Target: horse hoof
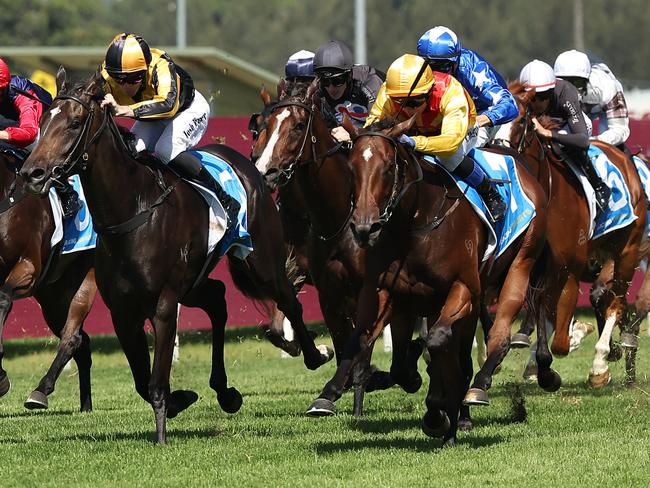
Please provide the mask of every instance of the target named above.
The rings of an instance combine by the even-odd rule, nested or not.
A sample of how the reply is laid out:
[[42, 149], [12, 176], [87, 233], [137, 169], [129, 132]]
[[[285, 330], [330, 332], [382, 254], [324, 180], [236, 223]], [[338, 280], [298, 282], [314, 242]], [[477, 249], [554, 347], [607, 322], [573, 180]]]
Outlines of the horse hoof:
[[537, 365], [536, 363], [529, 363], [526, 367], [522, 375], [522, 376], [526, 381], [535, 382], [537, 381], [538, 370]]
[[217, 394], [217, 399], [220, 406], [223, 411], [227, 413], [231, 414], [235, 413], [239, 411], [243, 403], [243, 398], [239, 391], [233, 387], [229, 387], [225, 392], [221, 394]]
[[318, 398], [312, 403], [306, 413], [306, 415], [313, 417], [317, 417], [332, 416], [336, 414], [336, 408], [333, 402], [327, 399], [322, 398]]
[[417, 373], [410, 377], [408, 381], [399, 384], [406, 393], [413, 394], [417, 392], [421, 387], [423, 382], [420, 374]]
[[467, 418], [460, 418], [458, 422], [458, 428], [460, 431], [469, 432], [469, 431], [473, 430], [473, 423], [471, 419]]
[[610, 383], [611, 379], [611, 375], [608, 369], [605, 372], [596, 374], [594, 373], [590, 373], [589, 378], [589, 384], [592, 388], [599, 389], [604, 387]]
[[487, 406], [490, 404], [488, 395], [486, 391], [478, 388], [470, 388], [465, 396], [463, 401], [463, 405], [468, 406]]
[[548, 372], [538, 375], [538, 385], [543, 389], [548, 392], [554, 392], [558, 390], [561, 386], [562, 382], [560, 375], [551, 368]]
[[636, 350], [638, 347], [638, 340], [637, 336], [631, 333], [625, 332], [620, 334], [620, 343], [622, 347]]
[[395, 382], [389, 373], [384, 371], [374, 370], [370, 376], [367, 382], [365, 390], [367, 392], [385, 390], [395, 385]]
[[448, 416], [445, 411], [440, 410], [437, 414], [432, 414], [429, 410], [423, 418], [421, 427], [423, 432], [429, 437], [438, 438], [442, 437], [449, 431], [451, 424]]
[[614, 362], [618, 361], [622, 358], [622, 354], [623, 352], [621, 347], [617, 344], [611, 344], [610, 347], [610, 351], [606, 359], [607, 359], [608, 362]]
[[168, 400], [167, 417], [168, 419], [175, 418], [180, 413], [198, 400], [198, 395], [196, 392], [189, 390], [178, 390], [171, 392]]
[[512, 336], [510, 343], [511, 348], [519, 349], [522, 348], [529, 348], [531, 344], [529, 336], [523, 333], [517, 333]]
[[452, 448], [456, 447], [456, 437], [450, 437], [450, 438], [444, 441], [442, 447], [445, 448]]
[[39, 409], [48, 409], [48, 400], [47, 395], [37, 390], [34, 390], [27, 399], [24, 403], [24, 407], [30, 410]]
[[0, 397], [6, 395], [9, 391], [11, 387], [11, 384], [9, 379], [7, 375], [6, 374], [1, 378], [0, 379]]

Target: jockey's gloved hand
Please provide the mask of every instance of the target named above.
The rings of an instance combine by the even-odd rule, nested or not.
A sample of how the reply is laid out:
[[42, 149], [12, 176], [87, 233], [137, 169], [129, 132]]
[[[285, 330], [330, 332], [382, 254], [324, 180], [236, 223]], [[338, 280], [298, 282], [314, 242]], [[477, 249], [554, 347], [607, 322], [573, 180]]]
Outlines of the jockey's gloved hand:
[[398, 141], [403, 144], [408, 146], [412, 149], [416, 148], [415, 147], [415, 139], [405, 134], [401, 134], [398, 140]]

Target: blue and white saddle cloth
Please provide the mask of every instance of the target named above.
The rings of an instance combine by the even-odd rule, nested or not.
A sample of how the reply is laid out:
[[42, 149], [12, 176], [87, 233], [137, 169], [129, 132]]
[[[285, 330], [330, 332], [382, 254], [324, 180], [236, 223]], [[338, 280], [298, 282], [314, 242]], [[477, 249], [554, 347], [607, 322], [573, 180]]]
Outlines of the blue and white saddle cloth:
[[[484, 203], [476, 191], [461, 179], [452, 175], [458, 187], [464, 194], [478, 215], [489, 229], [489, 238], [483, 261], [487, 260], [491, 257], [497, 258], [524, 232], [536, 214], [535, 208], [532, 202], [524, 192], [515, 167], [515, 161], [511, 156], [503, 155], [477, 149], [472, 149], [468, 154], [485, 172], [489, 178], [496, 180], [505, 180], [507, 183], [495, 184], [501, 196], [508, 205], [508, 209], [504, 218], [494, 224], [491, 220]], [[426, 160], [440, 166], [436, 159], [425, 155]]]
[[51, 239], [51, 246], [53, 247], [63, 239], [63, 243], [61, 253], [65, 254], [94, 248], [96, 247], [97, 235], [94, 229], [92, 219], [86, 201], [82, 186], [78, 175], [73, 175], [68, 180], [78, 194], [81, 207], [75, 216], [64, 220], [61, 204], [54, 188], [50, 188], [49, 197], [53, 213], [55, 225], [55, 230]]
[[630, 194], [621, 172], [608, 158], [604, 152], [595, 146], [590, 145], [588, 154], [598, 174], [611, 190], [608, 208], [596, 218], [596, 210], [595, 195], [593, 189], [584, 175], [573, 162], [569, 161], [568, 164], [583, 186], [589, 205], [591, 219], [590, 232], [590, 239], [593, 240], [613, 231], [626, 226], [637, 219], [632, 206]]
[[253, 249], [251, 237], [247, 230], [247, 199], [246, 192], [238, 176], [226, 161], [210, 153], [193, 149], [190, 153], [197, 158], [229, 195], [237, 200], [240, 206], [237, 222], [227, 228], [227, 220], [226, 213], [219, 201], [213, 193], [195, 182], [189, 182], [198, 189], [208, 204], [210, 211], [210, 223], [208, 239], [208, 255], [218, 246], [219, 256], [223, 256], [234, 246], [234, 254], [241, 259], [245, 259]]
[[[650, 170], [646, 164], [642, 159], [637, 156], [633, 156], [633, 160], [637, 169], [646, 197], [650, 202]], [[646, 235], [650, 236], [650, 208], [648, 208], [648, 217], [646, 225]]]

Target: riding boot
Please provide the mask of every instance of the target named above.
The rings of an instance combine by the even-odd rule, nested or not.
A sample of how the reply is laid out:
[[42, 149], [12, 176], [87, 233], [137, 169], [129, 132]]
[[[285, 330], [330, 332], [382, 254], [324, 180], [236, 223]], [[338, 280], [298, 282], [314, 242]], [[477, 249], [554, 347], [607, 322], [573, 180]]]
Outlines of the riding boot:
[[240, 208], [240, 205], [238, 201], [227, 193], [215, 180], [206, 168], [202, 167], [197, 176], [196, 175], [196, 180], [210, 190], [213, 191], [222, 205], [228, 217], [228, 226], [237, 221]]
[[55, 185], [56, 191], [61, 201], [64, 218], [69, 218], [75, 216], [78, 211], [80, 210], [81, 206], [78, 195], [69, 182], [65, 181], [66, 182], [59, 185]]
[[610, 189], [603, 181], [597, 173], [585, 149], [578, 151], [574, 151], [571, 155], [587, 178], [595, 193], [596, 202], [598, 207], [599, 213], [605, 211], [608, 206], [611, 193]]
[[504, 217], [507, 210], [507, 204], [493, 185], [485, 173], [479, 165], [475, 163], [471, 157], [465, 156], [459, 165], [453, 172], [464, 180], [469, 185], [477, 191], [485, 203], [494, 222], [501, 220]]

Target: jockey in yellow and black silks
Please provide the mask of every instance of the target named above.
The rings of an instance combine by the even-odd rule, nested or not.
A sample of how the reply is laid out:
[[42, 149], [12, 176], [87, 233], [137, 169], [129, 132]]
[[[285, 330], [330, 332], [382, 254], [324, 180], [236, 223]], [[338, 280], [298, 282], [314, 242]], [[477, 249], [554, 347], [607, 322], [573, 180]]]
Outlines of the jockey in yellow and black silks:
[[476, 109], [470, 97], [458, 81], [449, 74], [433, 71], [428, 67], [423, 67], [425, 60], [417, 55], [405, 54], [393, 62], [387, 72], [386, 80], [381, 89], [366, 121], [366, 127], [382, 119], [395, 117], [399, 114], [399, 121], [408, 119], [424, 106], [409, 134], [400, 136], [400, 142], [409, 146], [418, 152], [436, 157], [447, 170], [463, 179], [466, 183], [475, 188], [485, 202], [494, 219], [499, 220], [505, 213], [506, 205], [481, 168], [466, 153], [476, 145]]

